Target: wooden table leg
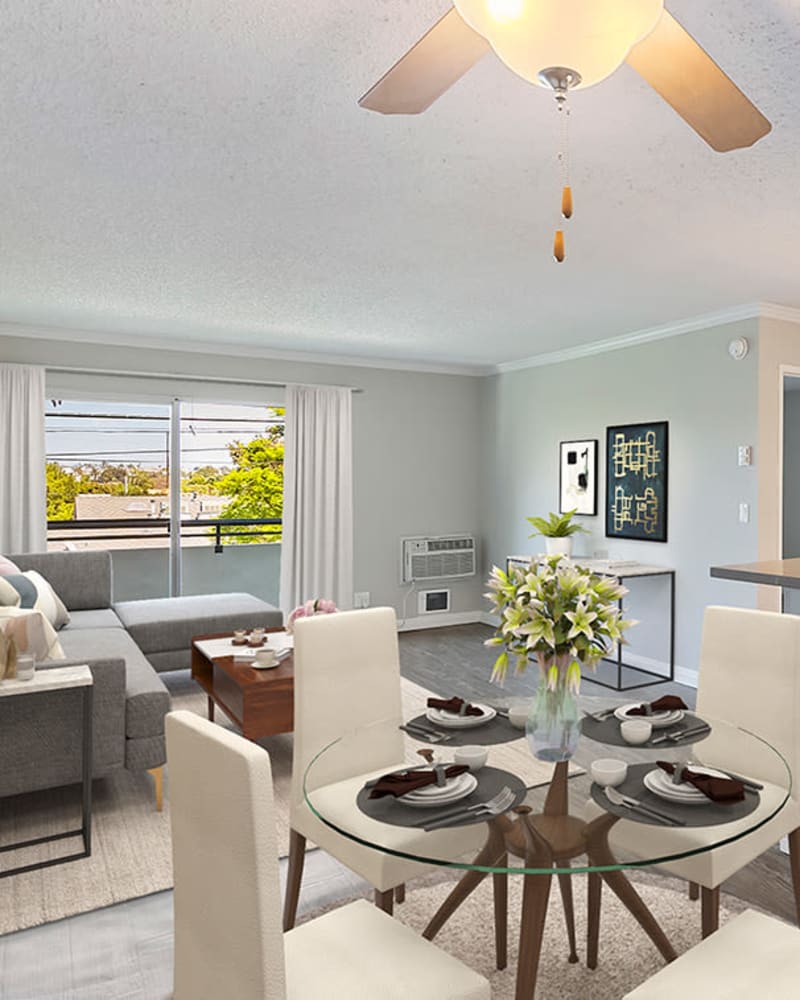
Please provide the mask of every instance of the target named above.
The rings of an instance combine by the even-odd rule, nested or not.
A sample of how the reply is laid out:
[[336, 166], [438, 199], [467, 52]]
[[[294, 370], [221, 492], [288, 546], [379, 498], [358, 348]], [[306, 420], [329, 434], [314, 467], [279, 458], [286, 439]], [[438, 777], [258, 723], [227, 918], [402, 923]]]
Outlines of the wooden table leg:
[[[508, 872], [494, 872], [493, 877], [493, 894], [496, 950], [496, 966], [499, 971], [507, 967], [508, 883]], [[507, 866], [509, 858], [505, 855], [498, 860], [498, 866]]]
[[596, 872], [590, 872], [588, 876], [587, 897], [587, 968], [596, 970], [598, 957], [599, 927], [602, 886], [602, 876]]
[[[571, 874], [559, 873], [558, 878], [562, 899], [570, 951], [568, 958], [569, 963], [577, 963], [579, 959], [576, 948], [576, 939]], [[567, 866], [570, 862], [556, 862], [560, 866]]]
[[519, 950], [515, 1000], [533, 1000], [535, 990], [551, 881], [552, 875], [524, 875], [524, 884], [521, 917]]
[[[668, 963], [676, 959], [677, 954], [658, 923], [621, 870], [602, 871], [602, 878], [634, 917], [656, 946], [661, 954]], [[608, 833], [619, 818], [609, 813], [592, 821], [587, 828], [587, 854], [591, 864], [604, 866], [618, 864], [608, 844]], [[599, 902], [597, 908], [597, 923], [599, 928]]]
[[209, 696], [207, 699], [207, 714], [208, 720], [213, 722], [215, 717], [215, 704], [212, 698]]
[[[423, 932], [423, 937], [431, 941], [445, 923], [486, 876], [487, 872], [468, 870], [438, 909]], [[505, 831], [513, 824], [504, 815], [489, 820], [487, 841], [473, 861], [474, 865], [491, 867], [498, 864], [506, 854], [505, 839]]]

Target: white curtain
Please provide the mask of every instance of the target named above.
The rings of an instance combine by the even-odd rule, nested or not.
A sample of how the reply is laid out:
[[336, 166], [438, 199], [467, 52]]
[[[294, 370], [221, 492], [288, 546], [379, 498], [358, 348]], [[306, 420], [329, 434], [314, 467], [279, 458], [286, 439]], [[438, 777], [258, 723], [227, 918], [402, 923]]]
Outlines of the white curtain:
[[281, 564], [280, 605], [286, 614], [307, 600], [326, 598], [334, 600], [340, 609], [352, 607], [353, 579], [352, 423], [351, 390], [333, 387], [287, 386], [285, 413], [284, 497]]
[[45, 372], [43, 367], [0, 363], [0, 553], [17, 552], [40, 552], [46, 550], [46, 515]]

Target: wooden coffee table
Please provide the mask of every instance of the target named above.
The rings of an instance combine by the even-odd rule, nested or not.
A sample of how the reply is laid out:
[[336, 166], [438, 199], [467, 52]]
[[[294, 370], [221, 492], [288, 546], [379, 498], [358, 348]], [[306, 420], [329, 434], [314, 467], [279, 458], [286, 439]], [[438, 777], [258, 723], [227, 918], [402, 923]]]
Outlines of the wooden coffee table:
[[[293, 655], [289, 654], [277, 667], [264, 670], [234, 660], [234, 648], [231, 644], [231, 655], [208, 657], [195, 645], [198, 641], [233, 637], [229, 632], [194, 637], [192, 641], [191, 677], [201, 686], [208, 696], [208, 718], [213, 721], [216, 706], [220, 708], [248, 739], [255, 740], [272, 735], [293, 731]], [[266, 632], [281, 632], [279, 627]]]

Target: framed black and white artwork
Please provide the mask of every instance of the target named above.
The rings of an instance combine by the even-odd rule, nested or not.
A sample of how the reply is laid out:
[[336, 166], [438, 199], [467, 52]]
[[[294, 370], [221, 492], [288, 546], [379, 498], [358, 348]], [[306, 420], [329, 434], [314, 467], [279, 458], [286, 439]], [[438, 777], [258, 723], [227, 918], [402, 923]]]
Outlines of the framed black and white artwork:
[[560, 442], [559, 507], [559, 513], [576, 510], [578, 514], [589, 515], [597, 515], [597, 440], [580, 440]]
[[668, 421], [655, 422], [607, 427], [606, 536], [661, 542], [667, 542], [668, 432]]

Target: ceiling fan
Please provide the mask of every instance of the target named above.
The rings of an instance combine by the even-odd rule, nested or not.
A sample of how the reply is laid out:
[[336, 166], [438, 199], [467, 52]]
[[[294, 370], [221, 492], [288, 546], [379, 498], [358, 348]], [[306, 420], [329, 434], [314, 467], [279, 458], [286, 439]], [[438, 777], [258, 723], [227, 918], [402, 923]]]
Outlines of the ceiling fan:
[[413, 114], [423, 112], [491, 49], [519, 76], [554, 91], [558, 99], [570, 91], [598, 83], [626, 61], [715, 150], [723, 152], [752, 145], [770, 131], [772, 125], [658, 0], [453, 0], [454, 6], [359, 100], [359, 106], [386, 114]]

